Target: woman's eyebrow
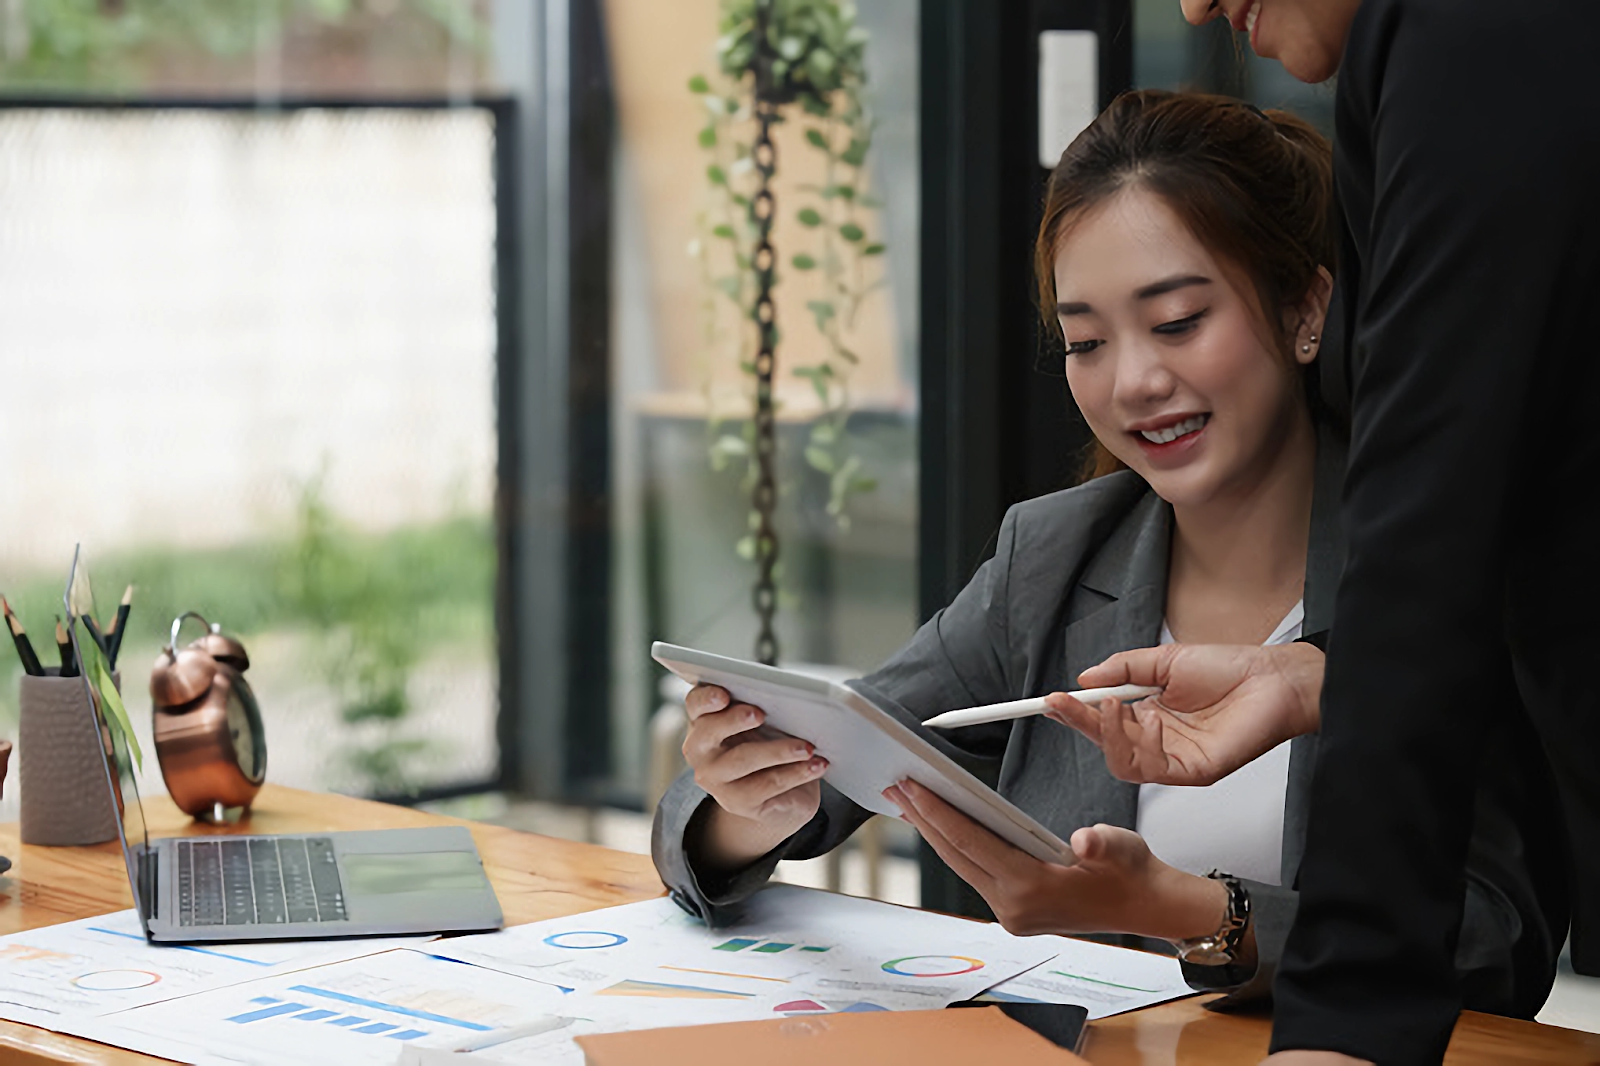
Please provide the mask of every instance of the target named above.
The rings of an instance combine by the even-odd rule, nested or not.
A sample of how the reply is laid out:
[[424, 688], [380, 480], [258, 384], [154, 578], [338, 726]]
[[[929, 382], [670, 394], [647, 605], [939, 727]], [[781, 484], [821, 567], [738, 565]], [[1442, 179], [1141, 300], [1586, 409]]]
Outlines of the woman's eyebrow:
[[[1134, 297], [1139, 300], [1154, 298], [1187, 287], [1213, 284], [1212, 279], [1199, 275], [1180, 275], [1154, 282], [1135, 291]], [[1057, 304], [1056, 310], [1059, 317], [1067, 317], [1092, 313], [1091, 305], [1085, 302], [1062, 302]]]
[[1134, 298], [1142, 300], [1160, 296], [1186, 287], [1212, 284], [1212, 279], [1198, 275], [1181, 275], [1161, 280], [1136, 290]]

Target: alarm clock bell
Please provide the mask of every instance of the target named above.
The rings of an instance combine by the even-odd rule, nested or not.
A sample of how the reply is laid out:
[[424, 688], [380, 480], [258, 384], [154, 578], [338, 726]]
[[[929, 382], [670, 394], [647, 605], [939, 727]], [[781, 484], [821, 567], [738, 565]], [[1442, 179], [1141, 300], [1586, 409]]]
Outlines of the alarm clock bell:
[[[153, 666], [149, 687], [153, 702], [155, 748], [162, 775], [172, 800], [180, 809], [198, 819], [213, 822], [231, 821], [250, 805], [264, 780], [267, 756], [263, 724], [255, 696], [243, 675], [250, 662], [243, 645], [195, 612], [186, 612], [173, 621], [170, 639]], [[179, 650], [176, 642], [183, 623], [192, 618], [207, 626], [207, 633]]]

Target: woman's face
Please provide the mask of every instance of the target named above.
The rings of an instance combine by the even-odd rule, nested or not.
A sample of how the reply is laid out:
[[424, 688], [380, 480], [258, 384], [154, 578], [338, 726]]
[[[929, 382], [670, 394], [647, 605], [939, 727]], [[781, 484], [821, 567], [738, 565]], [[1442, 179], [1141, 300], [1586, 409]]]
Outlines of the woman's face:
[[[1295, 368], [1276, 352], [1250, 285], [1232, 277], [1158, 195], [1132, 188], [1089, 211], [1066, 230], [1054, 265], [1059, 319], [1068, 348], [1064, 363], [1071, 392], [1095, 436], [1118, 458], [1144, 478], [1160, 496], [1176, 506], [1198, 507], [1249, 491], [1271, 472], [1301, 420], [1309, 420]], [[1312, 360], [1299, 349], [1321, 325], [1307, 322], [1296, 341], [1296, 358]]]
[[1338, 71], [1349, 29], [1362, 0], [1179, 0], [1187, 21], [1197, 26], [1216, 18], [1226, 19], [1236, 31], [1248, 31], [1251, 47], [1259, 57], [1277, 59], [1292, 76], [1307, 83], [1323, 82]]

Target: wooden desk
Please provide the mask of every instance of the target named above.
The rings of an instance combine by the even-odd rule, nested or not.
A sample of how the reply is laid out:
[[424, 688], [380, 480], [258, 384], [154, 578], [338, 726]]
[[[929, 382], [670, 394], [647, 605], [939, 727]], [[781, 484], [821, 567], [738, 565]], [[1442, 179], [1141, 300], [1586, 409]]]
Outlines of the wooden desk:
[[[196, 827], [162, 797], [145, 805], [155, 834], [312, 832], [450, 824], [466, 824], [474, 835], [509, 924], [519, 924], [655, 897], [664, 891], [647, 857], [348, 798], [270, 786], [262, 790], [250, 823], [223, 830]], [[0, 851], [16, 861], [8, 875], [0, 875], [0, 935], [127, 908], [132, 905], [122, 860], [115, 843], [88, 848], [22, 847], [14, 825], [0, 826]], [[1201, 998], [1192, 998], [1093, 1023], [1084, 1055], [1097, 1066], [1152, 1066], [1256, 1063], [1265, 1052], [1270, 1029], [1265, 1018], [1220, 1015], [1203, 1010]], [[1512, 1066], [1523, 1063], [1600, 1065], [1600, 1035], [1468, 1013], [1458, 1027], [1447, 1061], [1451, 1066]], [[0, 1020], [0, 1063], [156, 1064], [161, 1060]]]

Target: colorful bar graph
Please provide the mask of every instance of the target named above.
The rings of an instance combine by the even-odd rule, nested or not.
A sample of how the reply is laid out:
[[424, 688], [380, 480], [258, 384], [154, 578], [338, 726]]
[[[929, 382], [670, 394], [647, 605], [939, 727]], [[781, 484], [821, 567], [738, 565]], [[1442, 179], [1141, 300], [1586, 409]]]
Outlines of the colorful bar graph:
[[242, 1025], [307, 1010], [309, 1006], [303, 1003], [281, 1002], [274, 1005], [227, 1018], [226, 1021]]
[[314, 1009], [301, 1014], [295, 1015], [295, 1020], [306, 1021], [319, 1021], [338, 1016], [339, 1012], [322, 1009]]
[[381, 1034], [399, 1028], [393, 1024], [378, 1022], [352, 1030], [353, 1032], [365, 1034]]
[[291, 987], [291, 991], [307, 995], [321, 997], [348, 1004], [366, 1007], [394, 1014], [480, 1032], [489, 1032], [495, 1027], [402, 1006], [345, 994], [332, 990], [308, 986], [297, 985]]
[[[734, 952], [741, 951], [754, 946], [753, 951], [759, 953], [776, 954], [798, 946], [791, 942], [763, 942], [760, 938], [734, 937], [716, 946], [714, 950]], [[811, 952], [826, 952], [831, 948], [823, 946], [800, 946], [800, 951]]]
[[428, 1035], [426, 1032], [412, 1029], [399, 1032], [387, 1034], [388, 1038], [399, 1040], [411, 1040]]
[[367, 1024], [371, 1019], [352, 1016], [346, 1016], [329, 1022], [329, 1024], [343, 1027]]

